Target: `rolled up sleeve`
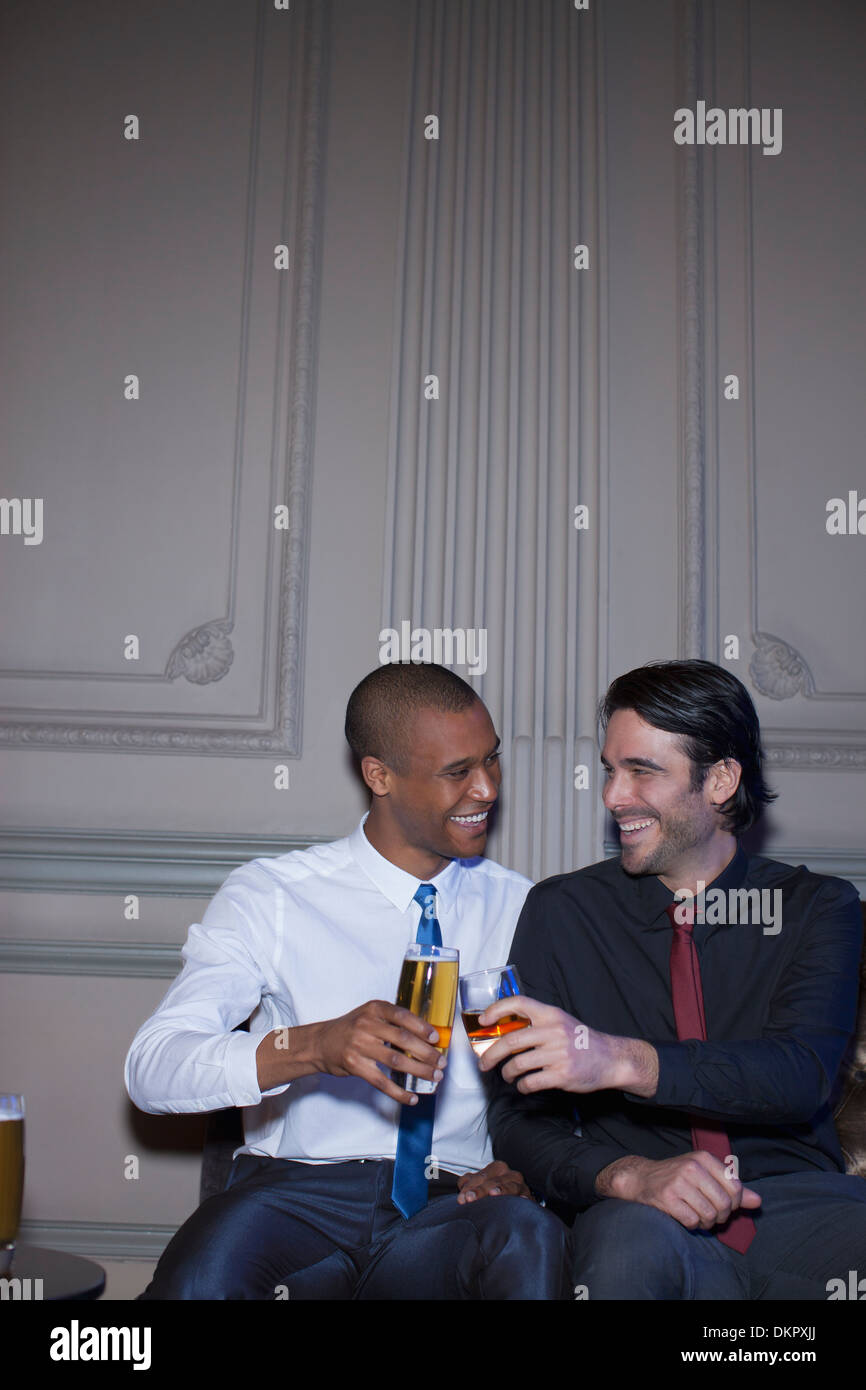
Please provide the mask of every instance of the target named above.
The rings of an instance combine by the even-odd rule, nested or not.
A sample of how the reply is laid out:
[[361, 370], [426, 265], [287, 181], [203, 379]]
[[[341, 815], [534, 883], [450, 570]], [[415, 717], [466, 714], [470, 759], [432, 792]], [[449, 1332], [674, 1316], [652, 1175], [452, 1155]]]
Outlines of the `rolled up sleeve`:
[[266, 973], [255, 956], [255, 933], [234, 895], [231, 876], [210, 905], [201, 922], [191, 927], [182, 954], [183, 968], [152, 1017], [138, 1030], [127, 1055], [124, 1074], [127, 1091], [137, 1107], [150, 1113], [191, 1113], [258, 1104], [264, 1095], [277, 1095], [289, 1088], [287, 1084], [262, 1093], [258, 1085], [256, 1051], [265, 1033], [252, 1034], [234, 1030], [254, 1012], [268, 986]]

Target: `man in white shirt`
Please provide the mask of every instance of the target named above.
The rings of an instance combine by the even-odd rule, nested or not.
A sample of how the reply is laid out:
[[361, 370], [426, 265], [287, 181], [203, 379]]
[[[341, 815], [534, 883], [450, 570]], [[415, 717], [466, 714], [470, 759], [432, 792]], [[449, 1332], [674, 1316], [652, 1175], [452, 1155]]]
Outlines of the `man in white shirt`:
[[[144, 1299], [384, 1298], [539, 1299], [565, 1297], [566, 1227], [532, 1201], [521, 1176], [493, 1160], [486, 1124], [486, 1091], [463, 1028], [457, 1023], [445, 1062], [433, 1045], [439, 1035], [392, 1000], [407, 941], [433, 939], [459, 949], [462, 974], [506, 962], [516, 921], [530, 884], [522, 876], [481, 858], [500, 781], [498, 739], [486, 708], [465, 681], [438, 665], [382, 665], [362, 681], [348, 701], [345, 733], [372, 795], [370, 812], [352, 834], [339, 842], [245, 865], [232, 873], [186, 941], [183, 971], [134, 1040], [126, 1062], [126, 1089], [139, 1108], [154, 1113], [184, 1113], [245, 1106], [245, 1145], [238, 1150], [227, 1190], [203, 1203], [170, 1241]], [[440, 1081], [435, 1099], [411, 1094], [388, 1075], [390, 1069]], [[232, 1030], [252, 1014], [249, 1033]]]

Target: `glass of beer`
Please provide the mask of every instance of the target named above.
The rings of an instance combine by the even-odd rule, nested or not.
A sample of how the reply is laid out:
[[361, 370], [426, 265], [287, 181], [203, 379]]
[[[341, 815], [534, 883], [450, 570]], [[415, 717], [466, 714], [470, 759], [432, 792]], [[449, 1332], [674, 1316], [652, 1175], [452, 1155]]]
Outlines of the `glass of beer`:
[[[406, 949], [397, 991], [396, 1004], [407, 1009], [438, 1030], [439, 1040], [436, 1045], [443, 1057], [449, 1048], [455, 1012], [459, 971], [459, 952], [454, 949], [413, 942]], [[390, 1077], [396, 1084], [413, 1093], [428, 1094], [436, 1091], [438, 1082], [393, 1070]]]
[[24, 1174], [24, 1099], [22, 1095], [0, 1094], [0, 1275], [5, 1274], [11, 1267], [20, 1220]]
[[522, 988], [515, 966], [508, 964], [469, 974], [460, 979], [461, 1010], [465, 1030], [474, 1051], [479, 1057], [499, 1038], [513, 1031], [529, 1026], [529, 1019], [516, 1013], [509, 1013], [487, 1027], [479, 1025], [479, 1017], [490, 1005], [501, 999], [520, 995]]

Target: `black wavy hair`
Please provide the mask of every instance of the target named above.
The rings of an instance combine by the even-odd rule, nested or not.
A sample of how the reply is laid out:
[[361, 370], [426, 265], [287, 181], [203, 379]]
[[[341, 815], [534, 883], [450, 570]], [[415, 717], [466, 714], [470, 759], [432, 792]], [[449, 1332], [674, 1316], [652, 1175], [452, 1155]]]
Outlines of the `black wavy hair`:
[[743, 683], [727, 670], [709, 661], [696, 660], [654, 661], [614, 679], [599, 705], [600, 728], [606, 729], [612, 714], [619, 709], [633, 709], [647, 724], [680, 735], [683, 751], [691, 762], [691, 790], [700, 790], [710, 767], [720, 760], [734, 759], [742, 769], [739, 786], [733, 796], [718, 808], [726, 829], [737, 836], [752, 826], [760, 816], [764, 806], [777, 797], [764, 780], [759, 720], [752, 701]]

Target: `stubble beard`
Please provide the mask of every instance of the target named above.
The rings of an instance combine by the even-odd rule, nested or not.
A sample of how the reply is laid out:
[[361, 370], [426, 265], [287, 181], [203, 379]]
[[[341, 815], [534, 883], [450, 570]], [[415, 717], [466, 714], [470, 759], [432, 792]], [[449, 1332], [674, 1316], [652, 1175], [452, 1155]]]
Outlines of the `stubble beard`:
[[[702, 836], [697, 833], [696, 823], [679, 818], [663, 818], [657, 815], [655, 819], [661, 842], [646, 851], [643, 858], [634, 863], [627, 862], [632, 852], [628, 844], [621, 843], [621, 859], [623, 871], [633, 877], [665, 874], [682, 854], [691, 850], [701, 843]], [[640, 855], [639, 846], [634, 846], [634, 856]]]

